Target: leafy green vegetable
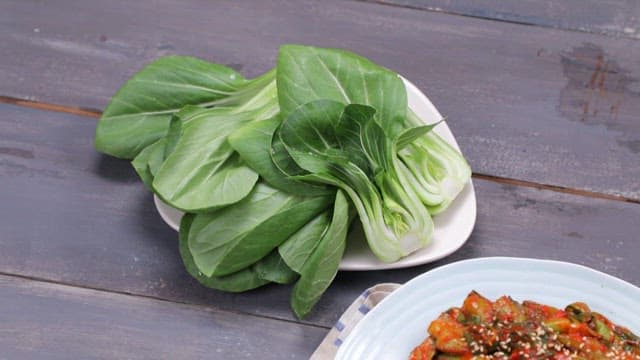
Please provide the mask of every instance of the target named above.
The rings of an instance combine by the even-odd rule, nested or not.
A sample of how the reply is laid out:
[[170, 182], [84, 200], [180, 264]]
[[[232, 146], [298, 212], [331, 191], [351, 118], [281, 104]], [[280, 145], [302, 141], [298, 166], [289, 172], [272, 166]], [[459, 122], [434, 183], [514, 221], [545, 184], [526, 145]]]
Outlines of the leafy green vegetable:
[[375, 118], [389, 135], [394, 137], [404, 129], [404, 119], [406, 115], [407, 103], [406, 90], [402, 81], [395, 73], [376, 64], [365, 58], [348, 51], [337, 49], [327, 49], [296, 45], [285, 45], [280, 48], [277, 63], [277, 78], [278, 96], [282, 115], [286, 117], [299, 106], [312, 101], [321, 99], [332, 100], [346, 104], [360, 104], [369, 105], [376, 109]]
[[292, 270], [284, 261], [276, 249], [257, 262], [255, 263], [254, 268], [260, 278], [269, 281], [281, 284], [289, 284], [297, 280], [299, 276], [299, 274]]
[[338, 191], [335, 199], [331, 221], [327, 229], [323, 234], [318, 244], [300, 270], [301, 277], [296, 283], [293, 289], [291, 299], [291, 305], [294, 312], [299, 318], [306, 316], [317, 302], [336, 276], [344, 251], [346, 243], [346, 238], [350, 222], [353, 217], [347, 198], [342, 191]]
[[[397, 74], [353, 53], [338, 49], [325, 49], [296, 45], [285, 45], [280, 48], [278, 60], [277, 82], [281, 112], [286, 115], [295, 110], [298, 106], [311, 101], [323, 99], [333, 100], [347, 104], [360, 104], [369, 105], [376, 109], [375, 119], [389, 137], [394, 138], [408, 130], [422, 136], [398, 139], [397, 147], [403, 163], [397, 165], [405, 174], [410, 185], [433, 215], [445, 210], [470, 179], [471, 171], [461, 154], [428, 128], [419, 129], [425, 124], [408, 108], [405, 86]], [[289, 175], [297, 175], [293, 171]]]
[[175, 125], [176, 131], [169, 131], [168, 142], [170, 153], [154, 178], [153, 187], [156, 193], [166, 202], [176, 208], [190, 212], [201, 212], [210, 210], [239, 201], [249, 193], [257, 181], [258, 175], [243, 163], [227, 142], [227, 136], [248, 122], [268, 119], [278, 113], [278, 108], [275, 83], [271, 81], [252, 96], [236, 106], [220, 106], [209, 109], [187, 106], [177, 113], [182, 125]]
[[[245, 163], [255, 171], [270, 185], [280, 190], [293, 194], [304, 196], [329, 195], [333, 194], [336, 190], [328, 187], [310, 184], [295, 180], [290, 178], [277, 167], [272, 160], [271, 154], [275, 151], [271, 149], [272, 138], [275, 131], [281, 122], [278, 116], [268, 120], [249, 123], [236, 131], [228, 137], [229, 144], [237, 151]], [[283, 147], [282, 149], [283, 154], [288, 157]]]
[[304, 264], [313, 252], [325, 233], [331, 222], [332, 209], [327, 209], [306, 224], [278, 247], [278, 251], [282, 258], [289, 267], [298, 273], [301, 273]]
[[149, 190], [153, 191], [153, 179], [165, 160], [175, 148], [177, 141], [181, 135], [182, 131], [182, 122], [180, 118], [174, 114], [171, 120], [169, 130], [167, 135], [146, 147], [131, 161], [132, 165], [142, 180], [145, 185]]
[[179, 248], [182, 259], [186, 269], [190, 275], [197, 279], [200, 283], [208, 287], [229, 292], [241, 292], [253, 289], [269, 283], [269, 281], [261, 278], [258, 272], [253, 267], [248, 267], [226, 276], [217, 277], [215, 276], [205, 276], [196, 266], [188, 246], [188, 234], [194, 219], [197, 215], [189, 214], [185, 214], [181, 221], [179, 239]]
[[194, 107], [187, 107], [178, 113], [178, 117], [182, 120], [181, 133], [171, 153], [164, 162], [153, 180], [154, 191], [166, 202], [174, 207], [189, 212], [201, 212], [210, 210], [239, 201], [249, 193], [258, 179], [258, 174], [245, 165], [227, 142], [228, 135], [239, 128], [244, 124], [271, 115], [273, 108], [263, 114], [264, 108], [236, 113], [234, 108], [220, 108], [205, 109]]
[[[406, 167], [406, 174], [413, 189], [432, 214], [440, 213], [446, 209], [462, 190], [471, 177], [471, 170], [463, 155], [432, 131], [416, 139], [398, 152], [400, 158]], [[406, 120], [410, 126], [416, 126], [423, 123], [411, 110]]]
[[192, 223], [188, 238], [189, 248], [199, 270], [206, 276], [223, 276], [244, 268], [265, 256], [314, 217], [330, 205], [332, 199], [328, 197], [302, 197], [285, 193], [259, 182], [248, 196], [239, 202], [214, 212], [197, 215]]
[[434, 226], [429, 213], [438, 213], [448, 206], [470, 177], [470, 170], [463, 157], [431, 130], [437, 124], [425, 125], [408, 109], [405, 85], [397, 74], [358, 55], [343, 50], [294, 45], [280, 47], [276, 68], [254, 79], [246, 79], [230, 68], [189, 57], [171, 56], [154, 61], [131, 78], [115, 95], [105, 110], [96, 130], [95, 145], [100, 152], [129, 159], [145, 185], [168, 204], [186, 212], [181, 223], [179, 249], [187, 271], [205, 286], [232, 292], [246, 291], [269, 283], [294, 284], [291, 297], [291, 307], [298, 318], [307, 315], [335, 277], [343, 254], [349, 226], [357, 211], [372, 252], [382, 261], [394, 261], [428, 244]]
[[167, 134], [164, 138], [165, 142], [164, 153], [163, 159], [168, 158], [175, 149], [182, 135], [183, 131], [183, 120], [180, 116], [186, 117], [187, 114], [191, 113], [190, 106], [186, 106], [178, 113], [173, 115], [170, 124]]
[[415, 142], [423, 136], [431, 131], [435, 127], [442, 122], [442, 120], [436, 123], [428, 125], [416, 125], [415, 127], [411, 127], [405, 130], [400, 133], [396, 140], [396, 147], [398, 151], [406, 147]]
[[302, 105], [284, 120], [279, 130], [278, 135], [297, 164], [311, 174], [297, 178], [330, 184], [339, 187], [347, 193], [357, 210], [370, 248], [381, 261], [394, 261], [428, 244], [434, 226], [429, 214], [413, 192], [406, 184], [403, 172], [396, 170], [396, 147], [393, 140], [389, 138], [373, 118], [375, 109], [362, 105], [345, 105], [335, 101], [319, 100]]
[[247, 80], [234, 70], [224, 66], [189, 57], [179, 56], [169, 56], [154, 61], [132, 77], [113, 97], [103, 113], [96, 129], [95, 146], [101, 152], [118, 157], [132, 159], [143, 149], [165, 135], [172, 115], [186, 105], [210, 106], [219, 105], [236, 105], [244, 102], [262, 89], [267, 84], [273, 81], [274, 73], [269, 73], [253, 80]]
[[155, 174], [164, 161], [164, 156], [166, 144], [166, 138], [162, 138], [143, 149], [132, 161], [132, 165], [140, 178], [149, 190], [153, 190], [152, 184]]

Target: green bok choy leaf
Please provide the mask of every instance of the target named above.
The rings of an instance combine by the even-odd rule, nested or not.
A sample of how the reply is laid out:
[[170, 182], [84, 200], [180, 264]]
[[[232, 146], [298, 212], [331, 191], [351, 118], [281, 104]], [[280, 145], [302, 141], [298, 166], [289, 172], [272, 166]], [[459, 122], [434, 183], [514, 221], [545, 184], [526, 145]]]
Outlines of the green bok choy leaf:
[[180, 56], [168, 56], [157, 60], [148, 65], [127, 81], [112, 98], [103, 113], [96, 129], [95, 140], [96, 149], [106, 154], [121, 158], [132, 159], [142, 150], [166, 134], [172, 115], [180, 110], [186, 105], [195, 105], [204, 107], [217, 106], [239, 106], [249, 101], [266, 86], [274, 82], [274, 72], [269, 72], [255, 79], [248, 80], [231, 68], [190, 57]]
[[222, 276], [230, 274], [251, 265], [268, 254], [322, 211], [331, 205], [333, 197], [302, 197], [285, 193], [273, 188], [262, 182], [258, 182], [250, 194], [242, 200], [217, 211], [197, 215], [194, 219], [188, 235], [188, 244], [195, 263], [200, 271], [206, 276]]
[[326, 226], [317, 243], [299, 270], [300, 276], [293, 289], [291, 297], [291, 306], [297, 317], [302, 318], [309, 313], [336, 276], [346, 245], [346, 239], [350, 223], [355, 214], [351, 208], [347, 198], [342, 191], [337, 191], [331, 215], [331, 220]]
[[188, 237], [194, 218], [198, 216], [194, 214], [185, 214], [181, 220], [179, 238], [179, 250], [185, 267], [188, 273], [196, 279], [202, 284], [208, 287], [229, 292], [241, 292], [257, 288], [270, 282], [260, 277], [258, 272], [252, 267], [248, 267], [228, 275], [219, 277], [215, 276], [207, 276], [202, 273], [196, 265], [188, 245]]

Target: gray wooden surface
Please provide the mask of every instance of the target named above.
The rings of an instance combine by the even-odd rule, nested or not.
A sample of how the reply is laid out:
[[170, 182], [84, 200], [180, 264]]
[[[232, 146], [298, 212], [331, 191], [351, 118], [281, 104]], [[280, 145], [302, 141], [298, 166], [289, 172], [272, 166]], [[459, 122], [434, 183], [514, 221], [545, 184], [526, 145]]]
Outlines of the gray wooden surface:
[[[0, 105], [0, 175], [3, 185], [0, 189], [1, 203], [13, 205], [0, 207], [0, 227], [5, 231], [0, 240], [0, 273], [19, 274], [52, 281], [222, 308], [286, 319], [293, 319], [288, 303], [290, 288], [286, 286], [272, 286], [243, 294], [229, 294], [207, 289], [194, 282], [184, 270], [177, 248], [177, 234], [162, 221], [154, 207], [151, 194], [144, 188], [128, 162], [99, 154], [93, 150], [92, 139], [96, 119], [9, 105]], [[634, 259], [640, 252], [640, 242], [632, 240], [640, 231], [640, 206], [626, 202], [596, 199], [497, 183], [475, 179], [478, 202], [478, 216], [476, 228], [468, 244], [446, 261], [481, 256], [513, 256], [549, 258], [585, 264], [635, 283], [640, 283], [640, 263]], [[342, 273], [319, 305], [319, 310], [305, 321], [329, 327], [344, 309], [362, 290], [379, 282], [403, 282], [432, 267], [428, 265], [406, 270], [349, 273], [343, 283]]]
[[121, 84], [146, 63], [160, 56], [174, 53], [192, 55], [233, 66], [248, 76], [254, 76], [273, 67], [278, 46], [283, 43], [298, 43], [347, 48], [362, 54], [402, 74], [421, 88], [447, 118], [475, 172], [485, 174], [619, 195], [640, 200], [640, 124], [637, 120], [640, 112], [640, 41], [512, 24], [367, 3], [338, 0], [317, 1], [225, 1], [212, 6], [200, 0], [143, 2], [116, 0], [106, 2], [58, 1], [55, 6], [44, 6], [37, 1], [10, 0], [0, 3], [0, 60], [0, 95], [86, 108], [101, 109]]
[[67, 286], [0, 275], [0, 346], [2, 359], [194, 359], [235, 359], [240, 358], [279, 359], [306, 359], [313, 351], [311, 344], [316, 344], [324, 337], [326, 330], [322, 328], [252, 316], [239, 316], [232, 312], [215, 311], [203, 306], [197, 307], [126, 295]]
[[[532, 26], [475, 18], [479, 15], [456, 10], [432, 11], [369, 2], [337, 1], [209, 2], [199, 0], [87, 2], [64, 0], [54, 3], [10, 0], [0, 3], [0, 358], [254, 358], [256, 354], [273, 358], [306, 358], [346, 307], [362, 290], [381, 282], [404, 282], [430, 269], [457, 260], [486, 256], [514, 256], [563, 260], [585, 265], [640, 285], [640, 157], [640, 42], [631, 36], [613, 36], [553, 29], [539, 20]], [[479, 215], [471, 238], [457, 253], [434, 263], [401, 270], [340, 273], [312, 314], [302, 321], [296, 320], [289, 309], [290, 286], [271, 286], [241, 294], [229, 294], [202, 287], [184, 271], [177, 249], [177, 234], [163, 223], [153, 207], [152, 199], [127, 162], [104, 156], [93, 150], [93, 136], [99, 111], [127, 77], [153, 58], [173, 53], [198, 56], [235, 67], [251, 77], [273, 66], [278, 44], [290, 42], [349, 48], [401, 73], [421, 87], [445, 116], [474, 170]], [[475, 4], [489, 14], [507, 10], [528, 17], [532, 3], [489, 2]], [[593, 29], [609, 20], [626, 27], [626, 18], [611, 18], [605, 12], [589, 21]], [[633, 14], [635, 3], [619, 2], [612, 10]], [[570, 22], [576, 18], [556, 12], [546, 12]], [[472, 2], [445, 2], [468, 9]], [[565, 4], [579, 13], [578, 4]]]
[[467, 0], [364, 0], [379, 3], [438, 12], [442, 12], [480, 18], [562, 29], [634, 38], [640, 38], [640, 2], [633, 0], [477, 0], [471, 1]]

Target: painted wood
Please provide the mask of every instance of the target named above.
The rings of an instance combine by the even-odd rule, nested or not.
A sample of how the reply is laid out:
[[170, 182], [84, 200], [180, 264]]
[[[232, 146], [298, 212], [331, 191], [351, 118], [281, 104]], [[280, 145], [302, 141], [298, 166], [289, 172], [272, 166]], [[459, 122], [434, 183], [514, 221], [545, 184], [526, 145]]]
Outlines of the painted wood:
[[327, 330], [322, 328], [234, 313], [217, 311], [207, 307], [186, 305], [151, 299], [41, 282], [0, 275], [0, 346], [2, 359], [241, 359], [307, 359], [323, 338]]
[[493, 0], [367, 0], [373, 2], [403, 6], [419, 9], [463, 15], [501, 21], [507, 21], [546, 27], [589, 32], [617, 36], [621, 36], [640, 39], [640, 3], [635, 0]]
[[[202, 287], [185, 272], [177, 248], [177, 234], [163, 223], [153, 207], [152, 198], [127, 162], [100, 155], [93, 150], [92, 139], [97, 119], [0, 104], [0, 273], [13, 274], [80, 286], [140, 295], [184, 303], [209, 306], [213, 309], [283, 319], [294, 320], [288, 304], [291, 287], [285, 286], [270, 286], [242, 294], [229, 294]], [[474, 232], [468, 243], [453, 255], [436, 263], [400, 270], [364, 272], [341, 272], [306, 323], [330, 327], [348, 305], [365, 289], [379, 282], [403, 282], [436, 266], [460, 259], [489, 256], [513, 256], [555, 259], [583, 264], [640, 285], [640, 242], [634, 240], [640, 232], [640, 206], [636, 204], [578, 196], [477, 180], [475, 184], [478, 200], [478, 217]]]
[[232, 66], [251, 77], [273, 67], [278, 45], [291, 42], [351, 49], [403, 74], [426, 93], [448, 120], [475, 172], [640, 199], [640, 82], [640, 43], [636, 40], [498, 22], [363, 2], [339, 1], [228, 1], [212, 3], [200, 0], [170, 1], [131, 1], [86, 2], [75, 0], [60, 0], [53, 6], [33, 0], [9, 0], [0, 3], [0, 95], [86, 108], [102, 109], [121, 84], [146, 63], [163, 55], [180, 54], [192, 55]]

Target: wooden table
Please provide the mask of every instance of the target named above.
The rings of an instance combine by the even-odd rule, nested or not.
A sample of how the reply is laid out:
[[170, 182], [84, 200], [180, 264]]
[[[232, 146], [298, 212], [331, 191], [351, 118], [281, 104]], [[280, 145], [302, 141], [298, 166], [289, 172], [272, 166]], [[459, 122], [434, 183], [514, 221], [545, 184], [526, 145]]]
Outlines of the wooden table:
[[[562, 260], [587, 265], [640, 286], [640, 2], [633, 0], [503, 0], [484, 0], [294, 1], [117, 0], [103, 1], [62, 0], [58, 1], [3, 0], [0, 9], [0, 359], [72, 358], [163, 359], [307, 358], [347, 306], [363, 290], [379, 282], [404, 282], [435, 267], [462, 259], [489, 256], [515, 256]], [[251, 78], [273, 66], [279, 44], [298, 43], [351, 49], [406, 76], [425, 92], [445, 116], [473, 169], [478, 205], [477, 223], [470, 239], [457, 253], [437, 262], [403, 270], [340, 273], [311, 316], [300, 322], [290, 313], [288, 286], [271, 286], [243, 294], [228, 294], [202, 287], [185, 272], [178, 253], [176, 235], [159, 217], [147, 192], [128, 163], [95, 152], [92, 140], [99, 112], [122, 83], [145, 63], [167, 54], [191, 55], [232, 66]]]

